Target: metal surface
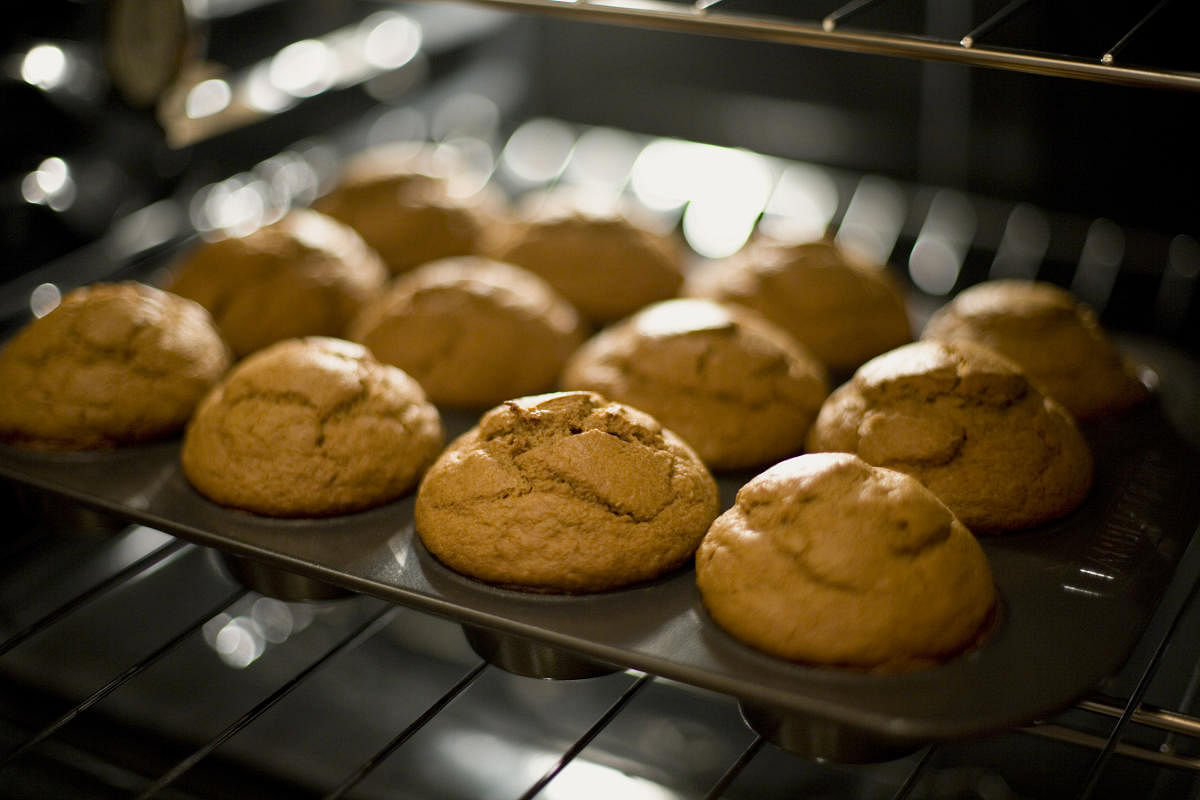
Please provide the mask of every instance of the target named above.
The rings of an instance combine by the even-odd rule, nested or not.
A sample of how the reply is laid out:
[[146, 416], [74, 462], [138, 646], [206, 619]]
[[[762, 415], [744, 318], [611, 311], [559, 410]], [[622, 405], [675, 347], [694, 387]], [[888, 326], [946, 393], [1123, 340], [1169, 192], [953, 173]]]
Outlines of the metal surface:
[[552, 15], [570, 19], [794, 45], [842, 51], [957, 63], [972, 66], [1115, 84], [1194, 91], [1200, 90], [1200, 73], [1120, 64], [1116, 56], [1128, 37], [1091, 60], [1059, 53], [1028, 52], [987, 46], [980, 41], [986, 30], [965, 31], [956, 39], [940, 39], [917, 32], [901, 33], [842, 28], [837, 8], [817, 19], [763, 16], [724, 10], [725, 6], [717, 3], [687, 3], [647, 0], [472, 0], [476, 5]]
[[[690, 570], [629, 590], [582, 596], [529, 595], [486, 586], [445, 569], [423, 549], [413, 531], [413, 497], [370, 511], [324, 520], [274, 520], [216, 506], [191, 489], [179, 468], [177, 441], [105, 454], [43, 455], [5, 449], [0, 455], [0, 474], [13, 480], [275, 568], [532, 642], [589, 660], [633, 668], [737, 697], [747, 704], [837, 728], [840, 736], [889, 752], [934, 741], [981, 735], [1027, 723], [1067, 706], [1120, 666], [1150, 617], [1199, 519], [1196, 456], [1156, 401], [1122, 419], [1088, 429], [1097, 462], [1096, 484], [1086, 505], [1069, 517], [1048, 527], [984, 540], [1004, 606], [1000, 623], [981, 648], [940, 667], [904, 675], [873, 675], [788, 664], [752, 651], [720, 631], [704, 614]], [[1162, 394], [1197, 394], [1196, 375], [1160, 371]], [[721, 478], [726, 505], [745, 475]], [[470, 418], [452, 419], [451, 431], [462, 430]]]

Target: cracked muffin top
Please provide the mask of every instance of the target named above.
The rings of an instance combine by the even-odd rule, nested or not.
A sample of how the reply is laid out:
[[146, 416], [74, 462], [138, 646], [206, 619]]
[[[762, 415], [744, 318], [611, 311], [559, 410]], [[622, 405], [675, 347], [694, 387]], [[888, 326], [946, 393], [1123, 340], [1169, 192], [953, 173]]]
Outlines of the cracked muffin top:
[[1056, 401], [1044, 395], [1012, 361], [977, 344], [922, 341], [901, 347], [867, 362], [826, 400], [808, 437], [806, 450], [854, 452], [869, 463], [912, 474], [934, 492], [975, 533], [1021, 529], [1060, 517], [1075, 509], [1085, 498], [1092, 480], [1092, 455], [1072, 416]]
[[696, 553], [696, 578], [705, 607], [718, 624], [740, 640], [772, 655], [805, 663], [894, 672], [934, 665], [976, 644], [989, 625], [995, 604], [995, 589], [986, 556], [975, 537], [936, 496], [908, 474], [871, 466], [851, 453], [821, 453], [790, 458], [755, 477], [739, 490], [735, 505], [715, 520]]
[[949, 341], [970, 341], [986, 346], [1012, 359], [1048, 394], [1056, 399], [1081, 421], [1120, 413], [1145, 400], [1149, 393], [1101, 325], [1094, 311], [1066, 290], [1049, 283], [1013, 280], [983, 282], [958, 294], [955, 299], [933, 314], [922, 333], [922, 338]]
[[483, 581], [521, 590], [563, 593], [601, 591], [652, 579], [687, 562], [719, 509], [716, 482], [695, 453], [674, 434], [645, 413], [590, 392], [562, 392], [509, 400], [485, 413], [477, 426], [461, 436], [442, 454], [421, 483], [416, 500], [416, 531], [429, 551], [451, 569]]
[[432, 402], [445, 406], [482, 409], [510, 398], [552, 390], [565, 361], [583, 339], [582, 323], [575, 309], [537, 276], [516, 266], [479, 257], [457, 257], [432, 262], [398, 278], [385, 293], [362, 309], [349, 328], [349, 338], [367, 346], [379, 360], [402, 368], [422, 385]]
[[417, 383], [398, 368], [380, 363], [362, 346], [337, 339], [312, 337], [281, 342], [252, 355], [236, 366], [203, 400], [186, 432], [181, 457], [185, 476], [200, 493], [220, 504], [270, 516], [287, 517], [318, 517], [361, 510], [391, 501], [411, 490], [440, 450], [444, 440], [440, 417]]
[[677, 299], [655, 304], [597, 334], [572, 356], [563, 373], [562, 384], [566, 389], [587, 389], [648, 412], [690, 444], [711, 469], [732, 469], [768, 464], [801, 451], [807, 432], [828, 392], [824, 367], [781, 329], [749, 310], [700, 299]]
[[846, 375], [870, 358], [912, 341], [912, 331], [902, 290], [883, 266], [864, 261], [828, 239], [796, 244], [757, 243], [724, 260], [691, 274], [683, 294], [743, 305], [753, 309], [790, 333], [835, 375]]
[[248, 234], [204, 243], [185, 255], [172, 269], [167, 288], [206, 307], [238, 359], [278, 341], [304, 336], [343, 336], [347, 324], [363, 303], [383, 287], [388, 275], [378, 255], [349, 227], [329, 217], [307, 209], [294, 209], [279, 221]]
[[132, 282], [97, 284], [69, 291], [55, 310], [23, 327], [0, 352], [0, 441], [28, 449], [51, 450], [106, 449], [173, 435], [182, 429], [203, 396], [230, 366], [230, 354], [208, 313], [200, 305], [157, 288]]

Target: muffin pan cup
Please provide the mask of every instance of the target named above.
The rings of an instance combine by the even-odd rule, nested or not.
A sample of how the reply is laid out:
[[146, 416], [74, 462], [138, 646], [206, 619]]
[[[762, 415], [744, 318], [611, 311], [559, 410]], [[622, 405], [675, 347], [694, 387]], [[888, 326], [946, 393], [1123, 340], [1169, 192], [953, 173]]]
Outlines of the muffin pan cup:
[[[1073, 703], [1122, 666], [1155, 611], [1200, 519], [1200, 463], [1195, 440], [1194, 398], [1200, 396], [1200, 365], [1151, 345], [1141, 351], [1162, 377], [1155, 400], [1118, 419], [1085, 428], [1095, 456], [1097, 479], [1085, 505], [1059, 522], [1030, 530], [982, 538], [1003, 604], [999, 622], [979, 647], [942, 665], [902, 674], [873, 674], [786, 662], [751, 649], [726, 633], [707, 616], [690, 568], [626, 589], [583, 595], [530, 594], [489, 586], [446, 569], [424, 549], [414, 531], [413, 494], [372, 510], [325, 519], [277, 520], [217, 506], [194, 491], [179, 467], [178, 440], [106, 453], [54, 455], [0, 448], [0, 474], [12, 483], [214, 548], [232, 559], [233, 570], [252, 565], [280, 571], [338, 591], [361, 592], [462, 623], [475, 650], [504, 669], [538, 677], [579, 677], [627, 667], [733, 696], [750, 724], [779, 745], [816, 757], [849, 761], [886, 759], [931, 742], [986, 735], [1045, 718]], [[718, 477], [726, 506], [747, 475]], [[452, 437], [471, 420], [447, 415], [447, 429]]]

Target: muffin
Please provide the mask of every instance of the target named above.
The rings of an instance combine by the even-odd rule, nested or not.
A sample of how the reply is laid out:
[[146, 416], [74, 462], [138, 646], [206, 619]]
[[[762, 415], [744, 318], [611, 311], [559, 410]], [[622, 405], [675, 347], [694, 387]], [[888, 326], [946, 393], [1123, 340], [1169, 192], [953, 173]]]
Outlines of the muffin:
[[379, 360], [398, 366], [418, 381], [434, 403], [453, 407], [486, 408], [510, 398], [552, 390], [567, 358], [584, 338], [579, 314], [541, 279], [519, 267], [479, 257], [465, 256], [434, 261], [396, 279], [386, 293], [364, 307], [349, 328], [349, 338], [366, 345]]
[[829, 390], [823, 366], [778, 327], [749, 310], [701, 299], [674, 299], [655, 304], [593, 336], [568, 362], [561, 381], [564, 388], [590, 390], [647, 412], [688, 442], [711, 469], [735, 469], [765, 464], [801, 452], [808, 431]]
[[319, 517], [362, 510], [391, 501], [410, 491], [440, 450], [444, 440], [440, 418], [416, 382], [399, 369], [379, 363], [360, 345], [332, 338], [312, 337], [280, 342], [243, 360], [204, 398], [186, 431], [181, 456], [184, 475], [201, 494], [222, 505], [274, 517]]
[[1060, 402], [1081, 421], [1120, 413], [1145, 400], [1149, 393], [1111, 339], [1101, 327], [1094, 311], [1067, 291], [1049, 283], [1012, 280], [999, 280], [981, 283], [960, 293], [931, 317], [921, 337], [952, 342], [969, 341], [984, 345], [1014, 360], [1044, 392]]
[[367, 151], [349, 161], [333, 190], [315, 202], [313, 207], [353, 227], [381, 257], [392, 274], [401, 274], [429, 261], [447, 257], [480, 253], [487, 243], [489, 212], [485, 199], [491, 196], [478, 192], [462, 193], [455, 187], [454, 174], [463, 167], [433, 157], [431, 148], [393, 145]]
[[933, 491], [975, 534], [1022, 529], [1066, 515], [1084, 501], [1092, 480], [1092, 456], [1072, 416], [1063, 406], [1037, 389], [1015, 363], [992, 351], [974, 344], [925, 341], [904, 346], [869, 361], [827, 398], [807, 439], [806, 450], [854, 452], [871, 464], [911, 474]]
[[683, 293], [737, 304], [752, 308], [790, 333], [835, 375], [846, 375], [870, 358], [912, 341], [912, 330], [903, 294], [884, 266], [867, 263], [828, 240], [796, 244], [755, 243], [731, 257], [693, 274]]
[[566, 205], [550, 204], [541, 211], [518, 222], [511, 237], [496, 253], [497, 259], [519, 265], [539, 275], [581, 312], [584, 318], [593, 323], [603, 325], [626, 316], [649, 304], [676, 296], [683, 282], [683, 257], [681, 249], [674, 240], [636, 224], [626, 216], [589, 213]]
[[45, 450], [103, 450], [173, 435], [181, 431], [202, 397], [230, 366], [230, 354], [207, 311], [194, 302], [137, 282], [91, 285], [68, 292], [57, 308], [21, 329], [0, 352], [0, 441], [23, 448]]
[[760, 474], [740, 489], [735, 505], [714, 521], [696, 553], [696, 578], [703, 602], [715, 622], [741, 641], [774, 656], [809, 664], [894, 672], [935, 665], [973, 646], [987, 629], [997, 601], [988, 560], [975, 537], [936, 496], [910, 475], [870, 465], [852, 454], [826, 453], [793, 457]]
[[687, 562], [719, 509], [716, 483], [695, 453], [682, 440], [644, 413], [589, 392], [563, 392], [509, 400], [485, 413], [477, 426], [458, 438], [441, 456], [423, 479], [415, 502], [416, 531], [424, 545], [438, 560], [459, 573], [499, 586], [536, 592], [575, 593], [613, 589], [655, 578]]
[[238, 359], [278, 341], [305, 336], [344, 336], [346, 326], [364, 301], [382, 289], [388, 274], [377, 254], [349, 227], [309, 209], [294, 209], [279, 221], [247, 235], [203, 243], [172, 268], [166, 288], [200, 303], [208, 309]]

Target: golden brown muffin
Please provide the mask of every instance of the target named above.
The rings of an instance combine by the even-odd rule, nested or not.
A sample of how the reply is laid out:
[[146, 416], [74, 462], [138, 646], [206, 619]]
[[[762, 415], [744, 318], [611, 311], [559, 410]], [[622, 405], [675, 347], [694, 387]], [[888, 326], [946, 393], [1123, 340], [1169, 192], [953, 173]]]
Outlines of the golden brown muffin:
[[998, 280], [979, 284], [966, 290], [930, 317], [921, 338], [949, 341], [970, 341], [987, 346], [1015, 361], [1044, 392], [1059, 401], [1080, 420], [1090, 420], [1124, 411], [1148, 398], [1148, 391], [1117, 347], [1101, 327], [1094, 311], [1067, 291], [1048, 283], [1013, 280]]
[[1092, 478], [1092, 455], [1072, 416], [1058, 402], [1042, 394], [1014, 362], [976, 344], [926, 341], [909, 344], [867, 362], [826, 400], [807, 439], [807, 450], [855, 452], [869, 463], [912, 474], [934, 492], [975, 533], [1017, 530], [1060, 517], [1075, 509], [1086, 497]]
[[497, 252], [497, 259], [519, 265], [539, 275], [593, 323], [605, 324], [626, 316], [651, 303], [675, 297], [683, 281], [682, 251], [675, 241], [636, 224], [625, 216], [590, 214], [564, 205], [550, 204], [539, 213], [525, 219], [515, 226], [515, 233]]
[[387, 279], [387, 271], [377, 256], [351, 228], [309, 209], [295, 209], [279, 221], [247, 235], [214, 241], [199, 246], [173, 267], [167, 289], [198, 302], [210, 311], [238, 359], [277, 341], [304, 336], [342, 336], [348, 323], [364, 301], [378, 292]]
[[883, 266], [866, 263], [829, 240], [797, 244], [758, 243], [691, 276], [684, 294], [740, 304], [752, 308], [789, 332], [835, 374], [847, 374], [872, 357], [912, 341], [912, 330], [903, 294]]
[[492, 196], [481, 193], [461, 194], [452, 183], [455, 171], [462, 167], [435, 159], [430, 148], [394, 145], [366, 151], [349, 162], [333, 190], [313, 203], [315, 208], [353, 227], [382, 258], [392, 274], [403, 273], [429, 261], [447, 257], [480, 253], [488, 240], [489, 200]]
[[428, 550], [450, 568], [483, 581], [513, 588], [544, 592], [584, 592], [611, 589], [654, 578], [686, 562], [719, 510], [717, 487], [710, 473], [689, 446], [646, 414], [587, 392], [566, 392], [509, 400], [484, 414], [477, 426], [460, 437], [446, 450], [423, 479], [416, 500], [416, 530]]
[[416, 382], [399, 369], [379, 363], [360, 345], [332, 338], [312, 337], [280, 342], [245, 359], [203, 400], [186, 432], [181, 457], [185, 476], [200, 493], [220, 504], [265, 515], [283, 517], [318, 517], [362, 510], [391, 501], [413, 488], [444, 442], [440, 418]]
[[417, 380], [434, 403], [455, 407], [486, 408], [510, 398], [552, 390], [565, 361], [584, 338], [579, 314], [539, 277], [519, 267], [478, 257], [465, 256], [431, 262], [397, 279], [385, 294], [365, 306], [349, 328], [349, 338], [367, 345], [379, 360], [398, 366]]
[[28, 449], [55, 450], [105, 449], [168, 436], [180, 432], [200, 400], [229, 367], [231, 357], [209, 314], [194, 302], [134, 281], [83, 287], [67, 293], [55, 310], [23, 327], [0, 352], [0, 441]]
[[674, 299], [655, 304], [597, 334], [572, 356], [564, 371], [561, 384], [568, 389], [589, 389], [647, 412], [685, 439], [711, 469], [731, 469], [761, 465], [801, 452], [807, 432], [829, 390], [824, 367], [782, 330], [750, 310], [701, 299]]
[[985, 630], [995, 605], [995, 590], [986, 556], [974, 536], [933, 493], [907, 474], [872, 466], [849, 453], [803, 455], [783, 462], [755, 477], [739, 491], [735, 505], [715, 520], [696, 553], [696, 578], [704, 604], [715, 621], [738, 639], [772, 655], [799, 662], [893, 672], [938, 664], [972, 646]]

